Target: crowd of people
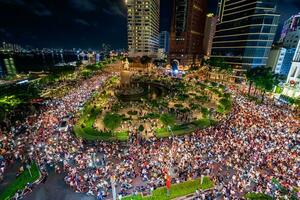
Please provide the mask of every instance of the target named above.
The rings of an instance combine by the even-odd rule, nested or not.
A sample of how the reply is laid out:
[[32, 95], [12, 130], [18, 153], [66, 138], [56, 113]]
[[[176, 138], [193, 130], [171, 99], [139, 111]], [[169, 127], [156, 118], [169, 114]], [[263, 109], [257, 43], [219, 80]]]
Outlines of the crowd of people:
[[[205, 176], [209, 176], [214, 182], [215, 186], [213, 190], [202, 194], [196, 193], [197, 199], [240, 199], [246, 192], [253, 192], [264, 193], [274, 197], [283, 196], [287, 199], [291, 196], [293, 189], [300, 187], [299, 154], [300, 123], [289, 110], [280, 109], [275, 106], [266, 104], [258, 105], [248, 100], [235, 92], [232, 111], [228, 117], [219, 122], [216, 126], [196, 131], [190, 135], [160, 139], [153, 137], [143, 141], [137, 136], [137, 132], [131, 132], [131, 138], [126, 144], [122, 143], [95, 142], [91, 145], [75, 137], [72, 133], [72, 127], [78, 118], [74, 115], [81, 109], [83, 105], [111, 74], [103, 73], [88, 80], [84, 80], [76, 85], [65, 97], [46, 101], [40, 113], [29, 117], [21, 124], [26, 125], [26, 133], [16, 136], [14, 134], [15, 127], [5, 131], [0, 131], [1, 148], [0, 167], [0, 177], [5, 171], [5, 167], [16, 161], [23, 161], [29, 158], [36, 161], [41, 168], [45, 169], [49, 166], [54, 167], [57, 173], [65, 173], [65, 183], [76, 192], [85, 193], [96, 196], [111, 197], [112, 181], [115, 185], [120, 196], [125, 196], [142, 192], [150, 193], [153, 189], [166, 185], [165, 174], [171, 174], [173, 184]], [[58, 130], [59, 124], [64, 119], [68, 119], [69, 129], [66, 133]], [[284, 195], [279, 189], [279, 184], [287, 189]]]

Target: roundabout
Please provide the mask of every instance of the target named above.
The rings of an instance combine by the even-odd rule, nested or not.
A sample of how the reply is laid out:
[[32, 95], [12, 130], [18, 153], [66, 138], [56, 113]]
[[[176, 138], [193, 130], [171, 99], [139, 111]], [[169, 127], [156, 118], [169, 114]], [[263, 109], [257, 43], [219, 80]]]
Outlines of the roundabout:
[[147, 140], [153, 137], [160, 138], [174, 136], [179, 136], [191, 133], [196, 130], [203, 129], [216, 124], [230, 112], [231, 108], [231, 94], [224, 92], [225, 88], [224, 86], [209, 82], [204, 83], [194, 79], [188, 79], [180, 80], [169, 77], [151, 77], [143, 75], [141, 76], [134, 76], [123, 85], [122, 77], [114, 76], [107, 80], [102, 88], [95, 92], [93, 97], [85, 105], [79, 120], [74, 128], [75, 133], [78, 137], [89, 141], [94, 140], [98, 140], [125, 141], [133, 137], [138, 137]]

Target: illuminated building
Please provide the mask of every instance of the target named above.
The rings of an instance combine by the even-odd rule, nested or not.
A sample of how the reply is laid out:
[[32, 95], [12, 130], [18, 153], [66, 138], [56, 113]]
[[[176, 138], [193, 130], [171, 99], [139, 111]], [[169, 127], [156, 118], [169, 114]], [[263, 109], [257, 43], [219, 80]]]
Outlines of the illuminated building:
[[289, 19], [284, 22], [284, 25], [281, 33], [280, 42], [282, 42], [284, 47], [287, 48], [297, 48], [297, 45], [300, 38], [300, 12], [299, 14], [291, 16]]
[[160, 0], [127, 0], [128, 22], [128, 52], [130, 57], [141, 57], [145, 55], [152, 56], [150, 57], [155, 57], [157, 54], [159, 46], [159, 31], [160, 9]]
[[199, 63], [204, 53], [203, 48], [203, 43], [205, 23], [207, 11], [207, 0], [174, 0], [174, 4], [173, 11], [171, 28], [170, 39], [170, 54], [169, 52], [170, 61], [174, 60], [174, 59], [179, 61], [181, 65], [190, 65]]
[[218, 21], [218, 17], [211, 13], [209, 14], [207, 14], [206, 19], [205, 27], [204, 38], [203, 45], [204, 55], [208, 58], [210, 57], [212, 48], [213, 38], [215, 34], [216, 26]]
[[159, 48], [162, 49], [163, 49], [163, 53], [168, 53], [169, 51], [170, 36], [168, 35], [170, 35], [169, 32], [165, 31], [162, 31], [160, 34], [159, 44]]
[[218, 13], [220, 21], [217, 26], [213, 44], [212, 57], [219, 58], [223, 58], [228, 63], [235, 66], [240, 66], [244, 68], [248, 68], [260, 66], [266, 66], [268, 57], [276, 32], [280, 15], [276, 12], [276, 0], [251, 0], [247, 1], [243, 0], [220, 0]]
[[300, 42], [299, 40], [298, 45], [296, 51], [294, 55], [292, 64], [290, 70], [288, 74], [287, 81], [283, 91], [283, 94], [293, 97], [299, 97], [300, 95]]

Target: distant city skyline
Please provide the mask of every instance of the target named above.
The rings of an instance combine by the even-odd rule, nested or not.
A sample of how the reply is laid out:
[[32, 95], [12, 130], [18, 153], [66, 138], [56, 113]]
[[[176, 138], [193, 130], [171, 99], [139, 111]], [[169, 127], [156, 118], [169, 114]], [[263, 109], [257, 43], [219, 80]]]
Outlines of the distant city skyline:
[[[5, 42], [14, 43], [22, 45], [28, 45], [39, 48], [45, 47], [52, 48], [86, 48], [99, 49], [103, 43], [109, 44], [114, 48], [127, 48], [127, 31], [126, 8], [124, 0], [104, 0], [100, 1], [92, 0], [75, 0], [55, 1], [34, 0], [29, 2], [28, 0], [0, 0], [0, 42], [7, 41]], [[276, 40], [278, 39], [282, 27], [283, 21], [287, 19], [292, 15], [300, 12], [300, 0], [279, 0], [278, 7], [278, 11], [281, 15], [279, 28], [278, 28]], [[171, 22], [172, 0], [161, 0], [161, 10], [160, 31], [169, 30]], [[211, 12], [216, 12], [218, 0], [209, 0], [208, 10]]]

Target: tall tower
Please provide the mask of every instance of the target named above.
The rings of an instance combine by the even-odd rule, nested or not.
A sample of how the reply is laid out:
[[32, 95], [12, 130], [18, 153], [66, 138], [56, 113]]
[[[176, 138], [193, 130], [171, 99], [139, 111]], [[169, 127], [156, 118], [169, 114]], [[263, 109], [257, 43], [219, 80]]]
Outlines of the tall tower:
[[209, 58], [211, 54], [213, 39], [215, 34], [217, 22], [218, 22], [218, 17], [211, 13], [209, 13], [206, 18], [205, 29], [203, 45], [204, 54], [206, 58]]
[[294, 55], [291, 67], [289, 71], [286, 84], [284, 89], [283, 94], [293, 97], [297, 97], [296, 98], [300, 97], [300, 41], [299, 41], [295, 52]]
[[226, 62], [235, 66], [241, 66], [244, 68], [248, 68], [260, 66], [265, 66], [267, 61], [268, 57], [276, 32], [280, 15], [276, 12], [276, 6], [277, 0], [221, 0], [219, 4], [219, 23], [217, 26], [216, 32], [213, 43], [212, 57], [223, 58]]
[[160, 10], [160, 0], [127, 0], [128, 20], [128, 49], [130, 57], [140, 57], [146, 55], [153, 57], [155, 57], [157, 53], [159, 46], [159, 32]]
[[170, 44], [169, 46], [170, 39], [169, 32], [165, 31], [162, 31], [160, 34], [160, 39], [159, 43], [160, 41], [159, 48], [162, 49], [163, 49], [164, 53], [169, 53], [169, 48]]
[[169, 53], [170, 60], [177, 60], [183, 65], [190, 65], [199, 63], [200, 60], [203, 54], [203, 43], [205, 23], [207, 11], [207, 0], [174, 0], [173, 3], [174, 3], [172, 21], [170, 39], [170, 55]]
[[280, 42], [282, 42], [284, 47], [287, 48], [297, 48], [297, 45], [300, 38], [300, 12], [299, 14], [291, 16], [289, 19], [284, 22], [284, 25], [281, 33]]

